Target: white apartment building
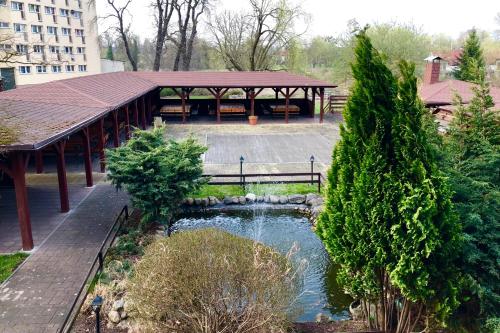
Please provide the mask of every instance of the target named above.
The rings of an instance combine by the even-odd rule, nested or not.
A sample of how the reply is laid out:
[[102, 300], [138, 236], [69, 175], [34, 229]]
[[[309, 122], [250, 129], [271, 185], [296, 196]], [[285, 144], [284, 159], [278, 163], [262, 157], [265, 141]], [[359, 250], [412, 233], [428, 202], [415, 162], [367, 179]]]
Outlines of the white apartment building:
[[101, 72], [95, 4], [89, 5], [88, 0], [0, 0], [0, 74], [4, 79], [4, 85], [6, 89], [12, 88], [12, 79], [16, 86], [39, 83], [92, 74], [96, 74]]

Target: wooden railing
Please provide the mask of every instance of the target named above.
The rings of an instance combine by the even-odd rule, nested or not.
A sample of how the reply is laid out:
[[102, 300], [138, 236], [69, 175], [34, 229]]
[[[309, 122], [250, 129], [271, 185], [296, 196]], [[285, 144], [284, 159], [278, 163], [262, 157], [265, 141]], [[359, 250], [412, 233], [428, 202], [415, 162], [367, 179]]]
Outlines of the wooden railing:
[[328, 99], [328, 106], [329, 112], [333, 113], [336, 112], [342, 112], [347, 102], [348, 96], [346, 95], [330, 95]]

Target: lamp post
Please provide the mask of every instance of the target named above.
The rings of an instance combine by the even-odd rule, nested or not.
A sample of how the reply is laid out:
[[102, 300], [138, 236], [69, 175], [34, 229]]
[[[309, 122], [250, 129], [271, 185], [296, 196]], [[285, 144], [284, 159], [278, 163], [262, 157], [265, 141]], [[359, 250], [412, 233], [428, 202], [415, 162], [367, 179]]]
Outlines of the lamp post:
[[240, 156], [240, 182], [242, 185], [243, 187], [243, 169], [244, 157], [242, 156]]
[[315, 159], [313, 155], [312, 154], [310, 158], [311, 178], [311, 184], [312, 186], [314, 181], [313, 179], [314, 167], [314, 163]]
[[100, 333], [100, 311], [103, 301], [102, 297], [100, 296], [96, 296], [92, 302], [91, 306], [93, 310], [96, 315], [96, 328], [95, 332], [98, 333]]

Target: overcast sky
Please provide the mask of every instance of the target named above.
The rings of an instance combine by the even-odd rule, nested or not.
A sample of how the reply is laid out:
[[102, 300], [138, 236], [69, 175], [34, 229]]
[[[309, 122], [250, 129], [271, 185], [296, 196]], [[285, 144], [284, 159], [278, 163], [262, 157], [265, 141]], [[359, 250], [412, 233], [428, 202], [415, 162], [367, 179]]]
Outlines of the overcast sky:
[[[311, 16], [306, 37], [321, 35], [335, 35], [346, 30], [346, 22], [354, 17], [362, 26], [368, 23], [397, 21], [402, 23], [411, 22], [428, 33], [433, 34], [443, 33], [452, 37], [457, 37], [462, 32], [474, 27], [484, 30], [492, 31], [500, 28], [495, 22], [495, 16], [500, 10], [500, 0], [359, 0], [301, 0], [302, 7]], [[148, 6], [149, 0], [133, 0], [130, 11], [133, 15], [132, 28], [142, 39], [153, 36], [154, 32], [151, 14], [151, 10]], [[247, 6], [248, 0], [218, 0], [215, 11], [232, 10], [243, 11]], [[97, 0], [98, 15], [103, 16], [106, 11], [106, 0]], [[105, 30], [105, 23], [100, 23], [100, 30]]]

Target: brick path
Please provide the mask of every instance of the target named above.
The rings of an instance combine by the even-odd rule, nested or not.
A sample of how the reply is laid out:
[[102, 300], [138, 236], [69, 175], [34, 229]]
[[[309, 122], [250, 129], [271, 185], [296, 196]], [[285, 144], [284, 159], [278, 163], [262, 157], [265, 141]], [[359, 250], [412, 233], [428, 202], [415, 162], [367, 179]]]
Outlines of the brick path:
[[117, 192], [111, 185], [98, 185], [80, 205], [70, 213], [68, 217], [26, 261], [14, 275], [5, 284], [0, 287], [0, 333], [28, 333], [32, 332], [41, 333], [58, 332], [77, 295], [78, 290], [85, 281], [85, 277], [100, 246], [120, 210], [128, 201], [125, 193]]

